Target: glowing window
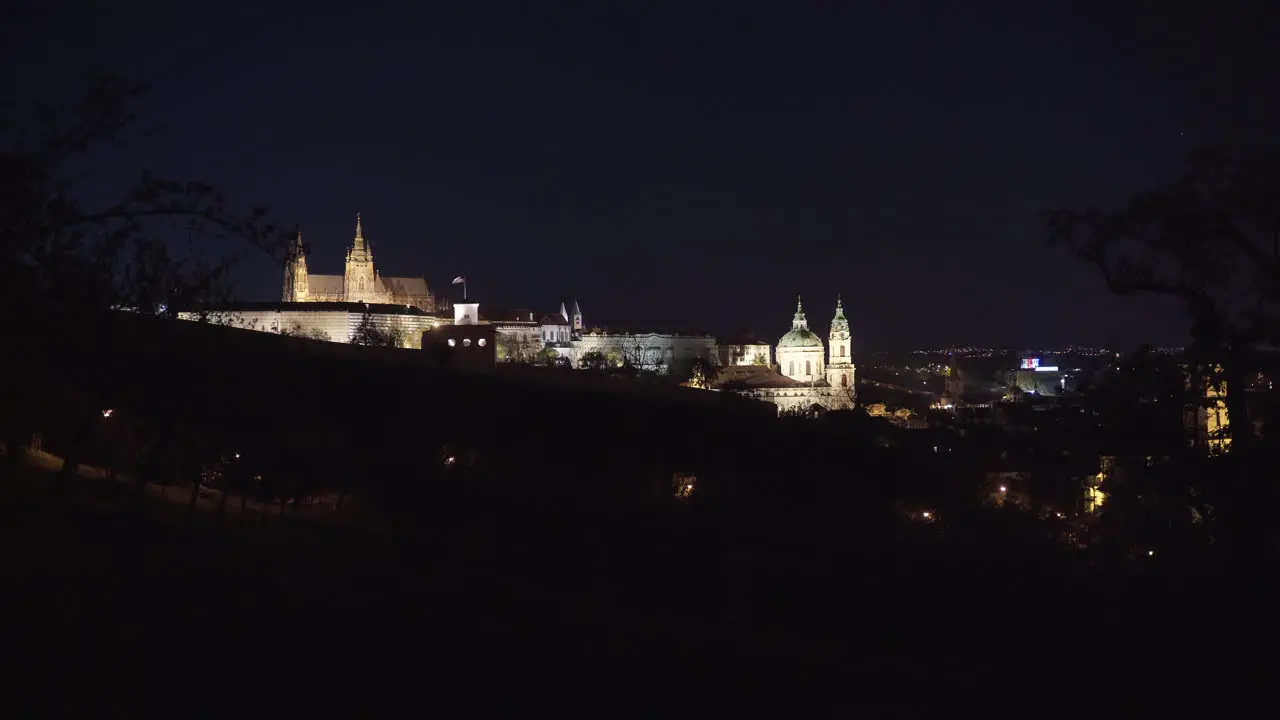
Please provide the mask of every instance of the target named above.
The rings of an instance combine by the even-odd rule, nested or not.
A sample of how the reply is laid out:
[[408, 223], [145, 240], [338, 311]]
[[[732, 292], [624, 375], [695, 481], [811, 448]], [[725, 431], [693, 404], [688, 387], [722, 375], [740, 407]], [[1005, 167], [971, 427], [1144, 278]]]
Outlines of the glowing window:
[[479, 346], [481, 347], [485, 347], [486, 345], [486, 339], [482, 338], [477, 341]]
[[470, 347], [472, 343], [470, 339], [468, 338], [463, 340], [463, 346], [466, 347]]
[[455, 347], [456, 345], [456, 340], [450, 337], [447, 341], [449, 347]]

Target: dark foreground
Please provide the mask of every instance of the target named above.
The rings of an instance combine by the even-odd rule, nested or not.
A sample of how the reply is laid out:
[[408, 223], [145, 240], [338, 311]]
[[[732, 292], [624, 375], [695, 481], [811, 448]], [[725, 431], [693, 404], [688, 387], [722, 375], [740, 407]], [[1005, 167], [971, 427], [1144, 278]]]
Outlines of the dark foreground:
[[938, 565], [920, 548], [867, 556], [815, 547], [762, 529], [756, 540], [727, 543], [687, 522], [654, 526], [650, 519], [527, 515], [510, 508], [457, 507], [437, 516], [436, 528], [399, 538], [366, 530], [230, 519], [220, 527], [205, 515], [188, 522], [115, 488], [75, 488], [72, 499], [50, 497], [43, 479], [6, 478], [2, 506], [8, 589], [5, 648], [18, 716], [129, 714], [165, 708], [185, 716], [309, 711], [380, 716], [443, 710], [450, 716], [533, 715], [547, 708], [582, 710], [594, 716], [642, 715], [692, 705], [715, 713], [747, 710], [824, 715], [831, 708], [855, 707], [908, 715], [983, 706], [1049, 716], [1068, 707], [1109, 708], [1118, 701], [1146, 708], [1208, 703], [1219, 709], [1247, 699], [1274, 670], [1270, 647], [1275, 613], [1265, 579], [1250, 583], [1094, 580], [1047, 577], [1032, 567], [976, 575]]

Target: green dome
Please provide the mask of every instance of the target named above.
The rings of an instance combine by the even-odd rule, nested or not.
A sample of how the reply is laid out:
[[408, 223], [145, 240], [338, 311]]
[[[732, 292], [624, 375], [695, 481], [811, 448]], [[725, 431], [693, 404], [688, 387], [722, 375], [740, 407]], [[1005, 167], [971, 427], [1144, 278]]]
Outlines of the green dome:
[[795, 348], [814, 347], [821, 348], [823, 344], [820, 338], [814, 333], [806, 328], [796, 328], [785, 334], [780, 340], [778, 344], [778, 348]]

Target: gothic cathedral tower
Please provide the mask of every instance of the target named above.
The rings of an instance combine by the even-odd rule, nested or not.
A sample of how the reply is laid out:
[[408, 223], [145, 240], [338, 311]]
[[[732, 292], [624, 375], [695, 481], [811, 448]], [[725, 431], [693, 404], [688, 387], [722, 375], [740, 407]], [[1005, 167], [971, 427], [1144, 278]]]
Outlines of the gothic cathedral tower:
[[295, 243], [286, 262], [282, 302], [309, 302], [309, 283], [302, 235], [299, 228]]
[[346, 302], [380, 302], [378, 290], [378, 279], [374, 269], [372, 253], [363, 236], [360, 217], [357, 213], [357, 223], [353, 244], [347, 254], [344, 279], [344, 298]]
[[829, 341], [830, 356], [827, 369], [827, 380], [832, 387], [845, 389], [854, 393], [855, 369], [851, 357], [851, 337], [848, 322], [843, 313], [842, 302], [838, 295], [836, 312], [832, 320]]

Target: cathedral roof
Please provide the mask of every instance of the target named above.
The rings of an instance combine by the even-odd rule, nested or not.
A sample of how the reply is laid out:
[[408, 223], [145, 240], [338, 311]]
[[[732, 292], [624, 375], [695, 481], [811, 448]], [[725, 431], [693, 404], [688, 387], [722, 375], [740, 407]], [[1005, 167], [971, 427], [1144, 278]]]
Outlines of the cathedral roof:
[[344, 291], [344, 277], [341, 275], [332, 275], [310, 274], [307, 279], [309, 292], [320, 294], [342, 295]]
[[822, 348], [823, 344], [820, 338], [808, 328], [807, 321], [803, 311], [801, 301], [798, 294], [797, 299], [797, 309], [793, 321], [792, 329], [779, 340], [778, 348], [806, 348], [811, 347]]
[[420, 277], [391, 277], [379, 276], [386, 289], [396, 295], [413, 296], [425, 296], [430, 294], [426, 280]]

